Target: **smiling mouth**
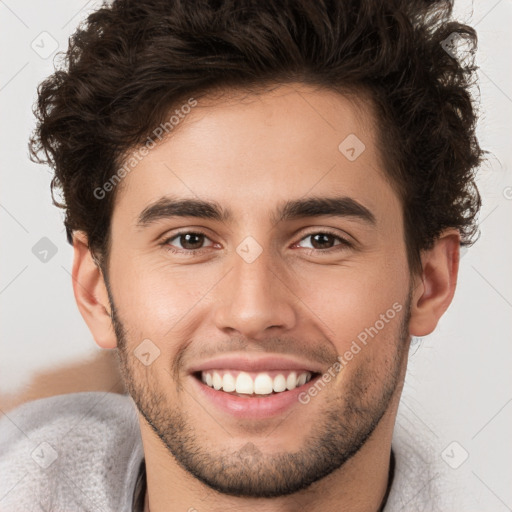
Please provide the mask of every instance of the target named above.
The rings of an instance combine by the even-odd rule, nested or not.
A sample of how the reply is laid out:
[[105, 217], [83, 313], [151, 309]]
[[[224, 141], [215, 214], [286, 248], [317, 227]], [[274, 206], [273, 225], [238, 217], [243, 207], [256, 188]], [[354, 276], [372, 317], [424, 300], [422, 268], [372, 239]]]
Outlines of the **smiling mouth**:
[[264, 372], [248, 372], [236, 370], [218, 369], [212, 369], [193, 373], [195, 377], [208, 387], [231, 395], [249, 398], [253, 397], [258, 398], [265, 397], [284, 393], [291, 391], [309, 382], [320, 374], [309, 371], [276, 370]]

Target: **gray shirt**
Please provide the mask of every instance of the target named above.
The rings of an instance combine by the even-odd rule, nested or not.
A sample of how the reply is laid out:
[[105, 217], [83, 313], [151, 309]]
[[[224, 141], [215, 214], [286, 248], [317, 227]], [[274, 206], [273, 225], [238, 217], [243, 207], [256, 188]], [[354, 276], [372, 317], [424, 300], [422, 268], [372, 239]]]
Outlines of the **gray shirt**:
[[[0, 511], [5, 512], [53, 511], [96, 512], [139, 512], [143, 510], [145, 487], [144, 455], [135, 405], [128, 395], [97, 392], [83, 392], [55, 396], [26, 403], [2, 416], [0, 422]], [[434, 504], [436, 494], [433, 488], [430, 467], [426, 464], [424, 455], [417, 451], [417, 441], [395, 437], [392, 444], [396, 460], [395, 474], [384, 512], [416, 512], [437, 510]]]

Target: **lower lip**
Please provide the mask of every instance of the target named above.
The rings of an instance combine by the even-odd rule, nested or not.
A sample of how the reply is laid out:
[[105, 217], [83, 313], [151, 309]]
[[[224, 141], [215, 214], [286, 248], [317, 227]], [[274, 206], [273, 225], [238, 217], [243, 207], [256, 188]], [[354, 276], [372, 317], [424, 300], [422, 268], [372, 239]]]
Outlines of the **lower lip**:
[[273, 417], [283, 413], [295, 405], [302, 405], [299, 401], [299, 395], [313, 385], [320, 376], [318, 375], [314, 377], [307, 383], [292, 390], [273, 394], [269, 396], [259, 398], [253, 397], [243, 397], [216, 390], [205, 384], [192, 374], [191, 378], [200, 393], [209, 401], [223, 411], [238, 418], [262, 419]]

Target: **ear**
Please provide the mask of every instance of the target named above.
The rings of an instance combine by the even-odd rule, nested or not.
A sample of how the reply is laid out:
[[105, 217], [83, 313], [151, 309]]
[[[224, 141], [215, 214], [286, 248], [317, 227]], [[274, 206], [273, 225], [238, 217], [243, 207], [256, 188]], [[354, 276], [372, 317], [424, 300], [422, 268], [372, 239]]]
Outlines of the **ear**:
[[74, 259], [72, 273], [73, 289], [78, 308], [90, 330], [97, 344], [101, 347], [107, 349], [112, 349], [117, 346], [117, 342], [111, 319], [110, 307], [107, 290], [101, 270], [93, 258], [89, 248], [86, 234], [81, 231], [73, 233]]
[[454, 296], [457, 280], [459, 261], [460, 233], [456, 230], [450, 229], [443, 232], [431, 249], [423, 252], [421, 257], [422, 261], [422, 274], [416, 278], [412, 294], [411, 315], [409, 326], [410, 335], [419, 337], [427, 335], [434, 331], [439, 320], [449, 306]]

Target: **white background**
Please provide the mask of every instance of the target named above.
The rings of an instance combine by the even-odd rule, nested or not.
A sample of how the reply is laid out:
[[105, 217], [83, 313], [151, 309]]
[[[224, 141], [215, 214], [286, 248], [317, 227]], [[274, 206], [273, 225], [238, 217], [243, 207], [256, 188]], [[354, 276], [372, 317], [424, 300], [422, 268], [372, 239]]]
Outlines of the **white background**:
[[[447, 452], [458, 457], [466, 451], [470, 456], [458, 469], [447, 470], [467, 492], [465, 510], [501, 512], [512, 509], [512, 491], [510, 470], [512, 457], [512, 437], [509, 433], [512, 422], [512, 265], [512, 198], [511, 150], [512, 142], [512, 36], [512, 0], [479, 0], [473, 7], [470, 2], [456, 0], [456, 17], [476, 27], [479, 37], [477, 61], [479, 67], [481, 114], [478, 133], [481, 146], [493, 154], [480, 171], [479, 185], [484, 201], [480, 218], [482, 234], [479, 241], [463, 255], [455, 299], [434, 333], [413, 345], [401, 409], [422, 423], [440, 453], [455, 440]], [[28, 161], [27, 142], [35, 123], [31, 111], [38, 83], [52, 73], [55, 51], [45, 59], [38, 55], [31, 45], [51, 51], [52, 37], [59, 51], [67, 48], [67, 39], [79, 22], [100, 3], [63, 0], [53, 2], [0, 0], [0, 153], [1, 159], [0, 220], [2, 226], [0, 276], [0, 395], [19, 392], [36, 372], [93, 357], [99, 351], [77, 309], [71, 287], [72, 248], [66, 241], [61, 211], [50, 203], [50, 170]], [[57, 254], [44, 264], [32, 252], [32, 247], [43, 237], [48, 237], [57, 247]]]

